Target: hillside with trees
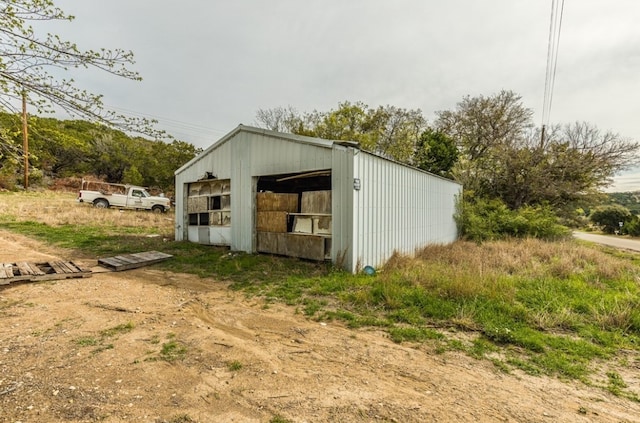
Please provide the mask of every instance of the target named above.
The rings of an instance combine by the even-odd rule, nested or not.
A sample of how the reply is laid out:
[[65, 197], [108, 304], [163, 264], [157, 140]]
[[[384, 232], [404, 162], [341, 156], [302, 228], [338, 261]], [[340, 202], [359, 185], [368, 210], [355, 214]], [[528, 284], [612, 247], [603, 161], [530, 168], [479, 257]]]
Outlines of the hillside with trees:
[[611, 193], [607, 194], [608, 202], [612, 204], [620, 205], [626, 208], [633, 214], [637, 216], [640, 215], [640, 194], [639, 190], [634, 192], [623, 192]]
[[[127, 50], [102, 48], [82, 50], [72, 41], [34, 29], [34, 23], [73, 21], [74, 17], [55, 6], [53, 0], [13, 0], [0, 2], [0, 188], [14, 189], [28, 164], [30, 181], [38, 183], [45, 179], [92, 174], [108, 181], [137, 183], [169, 190], [173, 184], [173, 171], [196, 153], [195, 147], [185, 142], [173, 140], [169, 143], [148, 140], [167, 139], [166, 134], [156, 130], [151, 121], [119, 114], [105, 108], [100, 94], [89, 92], [78, 85], [71, 70], [94, 69], [120, 79], [139, 81], [142, 77], [130, 67], [134, 64], [133, 52]], [[34, 116], [29, 119], [29, 154], [24, 151], [19, 113], [22, 105], [29, 104]], [[78, 119], [66, 121], [42, 117], [61, 111]], [[125, 134], [139, 134], [148, 138], [131, 137]]]
[[[104, 125], [81, 120], [60, 120], [53, 118], [29, 117], [29, 175], [31, 183], [41, 185], [56, 178], [92, 176], [114, 183], [128, 183], [158, 188], [164, 191], [173, 191], [174, 171], [197, 154], [200, 150], [188, 142], [176, 140], [169, 142], [130, 136], [119, 130], [110, 128]], [[2, 154], [0, 152], [0, 188], [15, 189], [21, 182], [23, 173], [22, 150], [22, 137], [20, 117], [10, 113], [0, 113], [0, 130], [3, 134]]]

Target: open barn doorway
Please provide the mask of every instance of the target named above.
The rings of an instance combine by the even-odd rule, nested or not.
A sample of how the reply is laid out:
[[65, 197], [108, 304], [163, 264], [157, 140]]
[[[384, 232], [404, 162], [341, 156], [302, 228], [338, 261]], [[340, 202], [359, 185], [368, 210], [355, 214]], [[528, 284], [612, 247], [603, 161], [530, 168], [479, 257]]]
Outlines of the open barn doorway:
[[260, 252], [296, 257], [320, 261], [330, 259], [331, 251], [331, 224], [332, 218], [331, 205], [331, 169], [310, 172], [262, 176], [258, 178], [256, 198], [256, 250]]

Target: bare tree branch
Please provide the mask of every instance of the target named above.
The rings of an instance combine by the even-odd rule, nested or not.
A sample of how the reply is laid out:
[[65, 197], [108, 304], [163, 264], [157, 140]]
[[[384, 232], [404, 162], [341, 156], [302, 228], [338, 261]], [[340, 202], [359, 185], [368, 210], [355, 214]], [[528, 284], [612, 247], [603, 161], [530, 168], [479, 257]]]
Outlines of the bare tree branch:
[[153, 121], [145, 119], [127, 117], [105, 109], [101, 95], [93, 94], [77, 87], [74, 79], [57, 79], [48, 72], [52, 69], [94, 68], [116, 76], [131, 80], [141, 80], [140, 75], [128, 68], [135, 63], [132, 52], [119, 49], [80, 50], [75, 43], [63, 40], [58, 35], [48, 34], [38, 36], [29, 22], [62, 20], [71, 21], [75, 18], [66, 14], [54, 5], [53, 0], [0, 0], [0, 110], [17, 112], [14, 100], [20, 99], [24, 91], [28, 97], [28, 101], [37, 109], [38, 113], [50, 113], [59, 108], [78, 118], [100, 123], [126, 131], [140, 133], [157, 138], [167, 135], [153, 128]]

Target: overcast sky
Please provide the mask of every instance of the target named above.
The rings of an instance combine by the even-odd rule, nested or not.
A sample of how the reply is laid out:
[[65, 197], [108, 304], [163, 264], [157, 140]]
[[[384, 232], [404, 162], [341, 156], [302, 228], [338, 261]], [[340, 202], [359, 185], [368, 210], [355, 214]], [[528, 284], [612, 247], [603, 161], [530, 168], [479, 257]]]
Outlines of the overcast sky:
[[[551, 6], [551, 0], [182, 0], [55, 0], [56, 5], [77, 18], [72, 22], [46, 27], [86, 49], [103, 47], [133, 50], [143, 82], [131, 82], [97, 72], [86, 72], [75, 77], [79, 86], [104, 95], [104, 103], [117, 111], [159, 119], [159, 128], [200, 147], [206, 147], [239, 124], [254, 124], [257, 109], [289, 105], [302, 112], [335, 108], [340, 101], [361, 101], [373, 107], [387, 104], [404, 108], [419, 108], [431, 122], [435, 111], [453, 109], [463, 96], [492, 95], [505, 88], [521, 94], [524, 104], [534, 111], [536, 125], [541, 123]], [[565, 0], [551, 120], [551, 124], [585, 121], [640, 141], [640, 0]], [[640, 190], [640, 173], [628, 173], [617, 181], [616, 190]]]

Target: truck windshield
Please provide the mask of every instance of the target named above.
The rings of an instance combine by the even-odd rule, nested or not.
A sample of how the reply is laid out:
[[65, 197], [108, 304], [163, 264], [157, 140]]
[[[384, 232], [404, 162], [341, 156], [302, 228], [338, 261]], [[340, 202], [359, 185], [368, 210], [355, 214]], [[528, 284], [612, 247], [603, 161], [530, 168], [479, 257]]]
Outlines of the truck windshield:
[[145, 191], [147, 190], [133, 190], [131, 194], [134, 197], [138, 197], [142, 198], [151, 196]]

